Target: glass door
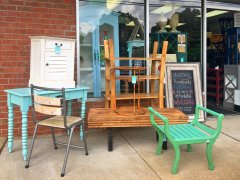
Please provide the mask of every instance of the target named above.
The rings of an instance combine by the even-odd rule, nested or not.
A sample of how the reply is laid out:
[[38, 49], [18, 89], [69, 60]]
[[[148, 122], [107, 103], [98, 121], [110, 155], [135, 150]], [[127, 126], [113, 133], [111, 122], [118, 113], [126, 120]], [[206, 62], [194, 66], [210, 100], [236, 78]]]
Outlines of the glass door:
[[93, 74], [93, 50], [93, 28], [92, 24], [94, 24], [90, 21], [84, 21], [80, 23], [80, 78], [80, 85], [88, 86], [90, 88], [88, 92], [93, 93], [94, 91], [93, 83], [94, 79]]

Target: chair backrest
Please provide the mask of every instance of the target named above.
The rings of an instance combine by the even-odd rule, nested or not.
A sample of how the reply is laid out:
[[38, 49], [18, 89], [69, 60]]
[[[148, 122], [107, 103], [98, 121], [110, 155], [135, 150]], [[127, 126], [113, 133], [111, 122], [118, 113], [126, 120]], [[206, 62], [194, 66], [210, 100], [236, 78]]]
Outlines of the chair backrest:
[[165, 67], [166, 57], [168, 45], [168, 41], [165, 41], [163, 42], [162, 51], [161, 61], [160, 66], [161, 64], [160, 71], [160, 78], [159, 76], [160, 80], [158, 81], [160, 81], [159, 94], [159, 106], [160, 108], [164, 108], [164, 87], [165, 71]]
[[[33, 120], [36, 124], [38, 122], [36, 118], [36, 112], [47, 115], [50, 115], [63, 116], [64, 124], [65, 128], [67, 128], [66, 117], [66, 108], [65, 89], [63, 88], [61, 89], [49, 88], [37, 86], [35, 86], [31, 84], [31, 90], [32, 108], [32, 112]], [[58, 94], [57, 97], [48, 97], [39, 95], [39, 90], [55, 92]]]
[[[116, 107], [116, 95], [115, 88], [116, 90], [115, 77], [115, 72], [112, 70], [111, 69], [115, 67], [114, 50], [114, 44], [112, 39], [108, 39], [110, 40], [104, 40], [105, 64], [105, 76], [106, 80], [105, 85], [105, 95], [107, 96], [111, 96], [111, 103], [110, 103], [112, 108]], [[105, 106], [106, 108], [106, 103]]]
[[[114, 40], [110, 39], [108, 40], [104, 40], [104, 44], [105, 60], [105, 65], [106, 69], [105, 73], [106, 81], [105, 85], [106, 91], [106, 96], [110, 96], [111, 101], [110, 103], [110, 107], [112, 108], [116, 108], [116, 95], [115, 91], [116, 87], [115, 80], [115, 74], [113, 70], [112, 70], [115, 66], [115, 60], [129, 60], [132, 58], [118, 57], [114, 57], [114, 46], [113, 41]], [[157, 58], [158, 53], [159, 45], [158, 41], [155, 41], [153, 46], [152, 57], [153, 58], [140, 58], [143, 60], [148, 60], [152, 61], [151, 70], [151, 75], [154, 76], [156, 75], [156, 69], [155, 69], [157, 60], [158, 61], [160, 61], [160, 65], [159, 82], [159, 86], [158, 95], [159, 99], [158, 104], [160, 108], [164, 108], [164, 88], [165, 68], [166, 55], [167, 53], [168, 41], [164, 41], [162, 47], [162, 54], [161, 59]], [[155, 93], [155, 81], [151, 81], [150, 86], [150, 92], [153, 96]], [[105, 104], [105, 107], [109, 107], [109, 106]]]
[[[159, 97], [158, 103], [160, 108], [164, 108], [164, 87], [165, 69], [166, 55], [167, 53], [168, 41], [164, 41], [162, 47], [162, 52], [160, 64], [159, 82], [159, 89], [158, 93]], [[156, 40], [154, 43], [152, 57], [153, 59], [157, 59], [158, 51], [158, 46], [159, 44]], [[157, 74], [156, 73], [155, 65], [156, 67], [156, 61], [152, 61], [151, 75]], [[156, 93], [155, 92], [155, 82], [153, 81], [151, 81], [150, 88], [152, 94]]]

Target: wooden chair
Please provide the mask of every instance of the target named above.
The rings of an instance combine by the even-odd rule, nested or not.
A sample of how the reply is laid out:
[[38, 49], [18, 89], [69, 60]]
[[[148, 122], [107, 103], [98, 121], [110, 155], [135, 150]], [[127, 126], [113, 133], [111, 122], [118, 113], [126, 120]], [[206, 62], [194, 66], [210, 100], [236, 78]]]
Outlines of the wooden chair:
[[[64, 160], [61, 176], [62, 178], [65, 174], [65, 170], [68, 158], [69, 150], [70, 145], [72, 147], [83, 148], [75, 145], [71, 145], [71, 140], [73, 132], [75, 128], [75, 127], [80, 125], [82, 126], [84, 146], [85, 151], [85, 155], [88, 155], [87, 143], [86, 141], [84, 129], [84, 121], [85, 120], [80, 117], [67, 116], [66, 104], [65, 93], [65, 88], [59, 89], [47, 88], [31, 85], [32, 110], [33, 122], [36, 124], [33, 137], [30, 151], [28, 155], [28, 157], [25, 168], [28, 168], [29, 166], [30, 161], [32, 152], [37, 131], [38, 127], [41, 126], [49, 127], [51, 129], [54, 147], [57, 149], [57, 144], [64, 145], [68, 146], [67, 147]], [[57, 142], [55, 137], [54, 130], [56, 128], [60, 129], [64, 129], [67, 131], [65, 132], [70, 132], [69, 139], [67, 144], [63, 143]], [[59, 92], [60, 95], [57, 97], [48, 97], [36, 95], [38, 90], [41, 90]], [[36, 120], [36, 112], [38, 112], [42, 114], [51, 115], [55, 115], [51, 117], [40, 121]]]
[[[122, 60], [140, 60], [151, 61], [152, 63], [150, 73], [150, 75], [142, 76], [141, 75], [140, 80], [145, 80], [149, 79], [151, 81], [150, 84], [150, 93], [141, 94], [139, 99], [151, 99], [151, 104], [153, 104], [154, 100], [154, 99], [158, 98], [158, 106], [161, 108], [165, 107], [164, 106], [164, 86], [165, 68], [165, 64], [167, 51], [168, 41], [164, 41], [163, 44], [162, 52], [162, 56], [161, 58], [157, 58], [158, 44], [158, 42], [154, 42], [153, 53], [151, 58], [131, 57], [132, 58], [126, 57], [115, 57], [114, 54], [114, 44], [112, 39], [108, 39], [110, 40], [104, 40], [105, 63], [106, 69], [105, 76], [106, 80], [105, 87], [106, 92], [105, 95], [105, 108], [111, 108], [115, 109], [116, 107], [116, 101], [119, 100], [133, 99], [131, 95], [132, 94], [123, 94], [123, 96], [119, 95], [116, 95], [116, 80], [129, 80], [130, 82], [131, 76], [122, 76], [116, 77], [116, 73], [112, 70], [117, 67], [115, 67], [115, 61], [117, 60], [121, 61]], [[155, 89], [155, 80], [159, 80], [159, 88], [158, 93], [156, 96]], [[157, 61], [160, 61], [160, 71], [159, 75], [156, 75], [156, 69]]]

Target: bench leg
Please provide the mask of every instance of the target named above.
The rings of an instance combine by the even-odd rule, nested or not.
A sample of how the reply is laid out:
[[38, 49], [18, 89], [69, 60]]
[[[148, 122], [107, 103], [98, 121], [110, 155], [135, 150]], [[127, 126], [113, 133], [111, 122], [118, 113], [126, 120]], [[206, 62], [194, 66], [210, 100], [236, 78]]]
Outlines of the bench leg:
[[173, 145], [175, 153], [175, 157], [171, 172], [174, 174], [177, 174], [178, 168], [180, 157], [180, 146], [175, 144], [176, 145]]
[[[163, 135], [163, 139], [162, 148], [163, 150], [167, 150], [167, 140], [166, 135]], [[158, 133], [156, 130], [156, 140], [159, 141]], [[160, 154], [161, 154], [161, 153], [160, 152]]]
[[164, 134], [159, 131], [157, 131], [158, 138], [158, 142], [156, 150], [156, 154], [159, 155], [161, 154], [162, 150], [163, 140]]
[[192, 147], [191, 144], [187, 144], [187, 151], [190, 152], [192, 151]]
[[163, 147], [162, 145], [163, 150], [167, 150], [167, 139], [165, 134], [164, 133], [163, 140]]
[[108, 151], [113, 151], [113, 137], [112, 128], [108, 128]]
[[207, 157], [209, 170], [214, 170], [214, 166], [212, 158], [212, 147], [214, 143], [215, 142], [209, 142], [211, 143], [207, 143], [206, 151], [206, 155]]

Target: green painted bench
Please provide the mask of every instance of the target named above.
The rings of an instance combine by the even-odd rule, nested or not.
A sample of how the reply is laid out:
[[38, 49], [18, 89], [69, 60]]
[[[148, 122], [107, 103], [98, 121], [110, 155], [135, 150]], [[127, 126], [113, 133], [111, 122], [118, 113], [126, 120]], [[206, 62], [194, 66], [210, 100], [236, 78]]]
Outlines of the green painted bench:
[[[171, 172], [175, 175], [177, 173], [180, 156], [180, 145], [187, 145], [187, 149], [190, 153], [192, 150], [191, 144], [198, 144], [205, 143], [207, 144], [206, 151], [206, 155], [207, 157], [209, 170], [214, 170], [214, 165], [212, 159], [212, 147], [214, 143], [218, 137], [221, 131], [222, 127], [222, 122], [224, 115], [215, 112], [196, 104], [195, 115], [193, 121], [187, 124], [169, 125], [168, 119], [156, 111], [151, 107], [148, 108], [150, 112], [150, 119], [151, 123], [156, 130], [158, 135], [158, 139], [159, 139], [156, 151], [156, 155], [160, 155], [162, 151], [163, 137], [164, 139], [164, 135], [172, 145], [174, 149], [175, 153], [175, 157]], [[212, 129], [199, 122], [198, 123], [199, 115], [199, 111], [202, 110], [218, 118], [217, 125], [217, 129]], [[154, 119], [154, 115], [160, 119], [164, 122], [164, 125], [158, 125]]]

